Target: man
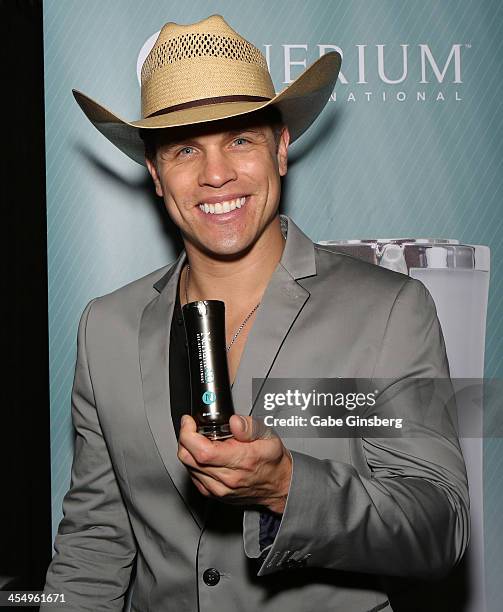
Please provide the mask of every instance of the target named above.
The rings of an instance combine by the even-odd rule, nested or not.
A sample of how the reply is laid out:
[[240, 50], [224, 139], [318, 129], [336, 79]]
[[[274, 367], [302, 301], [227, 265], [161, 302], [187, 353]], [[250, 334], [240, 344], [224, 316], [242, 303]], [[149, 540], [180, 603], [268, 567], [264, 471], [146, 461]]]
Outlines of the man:
[[[238, 610], [344, 611], [391, 610], [382, 577], [420, 577], [444, 574], [461, 558], [468, 540], [468, 498], [464, 465], [453, 427], [450, 437], [420, 428], [418, 438], [291, 439], [287, 444], [250, 416], [255, 401], [251, 378], [281, 377], [389, 379], [388, 396], [399, 397], [413, 419], [422, 402], [409, 383], [412, 377], [449, 377], [442, 336], [431, 297], [419, 282], [314, 245], [288, 217], [278, 215], [282, 177], [286, 175], [289, 142], [302, 134], [321, 111], [335, 83], [341, 60], [336, 53], [321, 58], [280, 94], [276, 95], [262, 54], [216, 15], [194, 25], [165, 25], [142, 70], [142, 121], [127, 123], [77, 91], [75, 97], [93, 124], [134, 160], [144, 161], [172, 219], [181, 231], [185, 248], [176, 262], [87, 305], [79, 324], [78, 353], [71, 411], [77, 435], [71, 487], [67, 494], [45, 592], [64, 593], [67, 610], [121, 610], [130, 580], [133, 584], [131, 610]], [[186, 357], [180, 335], [180, 307], [188, 301], [217, 298], [225, 301], [229, 370], [236, 415], [231, 418], [232, 439], [214, 443], [197, 433], [194, 420], [187, 413]]]

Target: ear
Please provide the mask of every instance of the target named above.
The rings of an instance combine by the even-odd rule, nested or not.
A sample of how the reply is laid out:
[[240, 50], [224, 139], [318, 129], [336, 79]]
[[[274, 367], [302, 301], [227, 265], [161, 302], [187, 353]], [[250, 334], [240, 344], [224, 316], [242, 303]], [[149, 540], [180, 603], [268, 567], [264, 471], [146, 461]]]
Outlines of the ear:
[[163, 197], [163, 192], [161, 183], [159, 179], [159, 175], [156, 166], [152, 160], [145, 156], [146, 165], [154, 183], [155, 188], [157, 196]]
[[290, 139], [290, 135], [287, 126], [283, 126], [280, 134], [277, 151], [277, 157], [280, 176], [285, 176], [287, 172], [288, 160], [288, 150]]

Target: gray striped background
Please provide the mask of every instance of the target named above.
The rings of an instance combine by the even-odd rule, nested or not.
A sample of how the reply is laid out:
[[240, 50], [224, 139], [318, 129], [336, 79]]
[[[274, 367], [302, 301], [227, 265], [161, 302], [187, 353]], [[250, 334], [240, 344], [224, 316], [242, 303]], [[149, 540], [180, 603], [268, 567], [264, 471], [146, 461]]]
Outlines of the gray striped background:
[[[86, 120], [71, 96], [71, 87], [82, 90], [127, 119], [139, 117], [139, 94], [136, 73], [136, 58], [143, 43], [167, 21], [187, 23], [221, 12], [230, 24], [259, 47], [270, 43], [272, 72], [277, 91], [283, 87], [283, 44], [308, 44], [308, 51], [295, 50], [291, 58], [312, 61], [318, 57], [317, 44], [336, 44], [344, 50], [343, 73], [351, 83], [336, 85], [337, 102], [331, 102], [311, 130], [292, 149], [292, 161], [282, 207], [314, 240], [402, 236], [455, 238], [464, 242], [491, 246], [492, 264], [486, 347], [486, 377], [502, 377], [503, 261], [502, 103], [503, 12], [500, 0], [347, 1], [311, 0], [253, 1], [235, 0], [178, 2], [123, 0], [44, 0], [44, 17], [47, 165], [49, 300], [53, 518], [54, 532], [61, 517], [61, 502], [69, 483], [72, 447], [69, 401], [74, 366], [77, 319], [90, 298], [108, 292], [174, 259], [174, 245], [160, 222], [161, 209], [147, 188], [146, 172], [115, 149]], [[499, 609], [499, 584], [503, 566], [502, 540], [503, 446], [499, 440], [485, 440], [486, 566], [490, 609]], [[427, 43], [442, 67], [453, 44], [461, 44], [462, 84], [453, 84], [453, 69], [450, 65], [444, 83], [420, 84], [419, 43]], [[401, 75], [401, 44], [409, 44], [409, 77], [401, 85], [384, 85], [377, 77], [376, 44], [385, 44], [386, 74], [395, 79]], [[367, 85], [357, 84], [355, 44], [367, 44]], [[390, 98], [404, 90], [408, 99], [382, 101], [382, 91]], [[426, 92], [426, 102], [415, 101], [417, 90]], [[372, 91], [372, 101], [365, 100], [364, 91]], [[299, 75], [299, 66], [292, 66], [292, 77]], [[446, 101], [434, 101], [440, 90]], [[346, 101], [352, 91], [357, 101]]]

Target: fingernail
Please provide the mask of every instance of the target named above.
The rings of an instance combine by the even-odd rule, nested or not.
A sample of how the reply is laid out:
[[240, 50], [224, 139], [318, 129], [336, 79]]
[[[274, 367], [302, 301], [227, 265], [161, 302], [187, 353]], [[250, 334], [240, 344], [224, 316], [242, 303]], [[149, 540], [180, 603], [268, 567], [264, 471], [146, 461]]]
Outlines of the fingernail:
[[240, 417], [241, 429], [243, 432], [247, 430], [247, 420], [245, 417], [241, 416]]
[[187, 419], [187, 415], [182, 415], [181, 420], [181, 424], [182, 426], [186, 423]]

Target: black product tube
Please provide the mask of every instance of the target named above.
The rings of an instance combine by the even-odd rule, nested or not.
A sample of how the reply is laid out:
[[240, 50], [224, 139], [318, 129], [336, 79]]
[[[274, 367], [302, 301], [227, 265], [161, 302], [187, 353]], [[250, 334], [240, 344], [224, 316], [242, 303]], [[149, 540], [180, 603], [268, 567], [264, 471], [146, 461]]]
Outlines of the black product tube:
[[191, 413], [198, 425], [198, 432], [214, 440], [231, 437], [229, 419], [234, 414], [234, 410], [228, 372], [225, 329], [225, 305], [223, 301], [215, 300], [188, 302], [182, 309], [189, 355], [191, 390]]

